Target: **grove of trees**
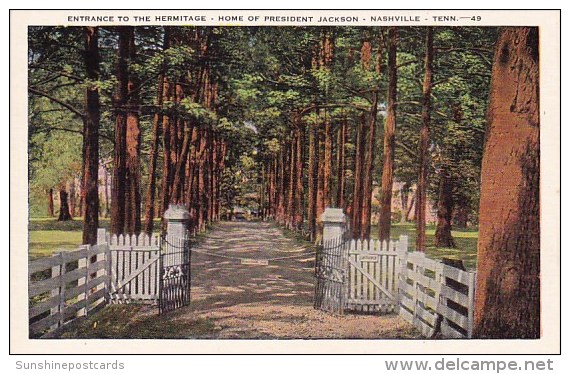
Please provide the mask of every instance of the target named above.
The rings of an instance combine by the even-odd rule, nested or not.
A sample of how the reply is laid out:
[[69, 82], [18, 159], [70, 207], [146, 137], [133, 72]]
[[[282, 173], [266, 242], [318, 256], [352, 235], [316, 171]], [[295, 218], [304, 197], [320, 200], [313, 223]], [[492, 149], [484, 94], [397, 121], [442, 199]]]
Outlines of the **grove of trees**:
[[[537, 337], [540, 313], [534, 313], [533, 330], [520, 333], [523, 310], [505, 310], [524, 294], [539, 306], [538, 279], [538, 40], [534, 28], [448, 27], [29, 27], [29, 143], [31, 210], [55, 216], [54, 193], [60, 197], [59, 220], [83, 217], [83, 243], [94, 243], [100, 216], [110, 216], [112, 233], [140, 234], [161, 230], [153, 224], [172, 203], [187, 205], [191, 215], [190, 230], [203, 231], [208, 224], [230, 216], [235, 205], [249, 205], [264, 219], [272, 219], [290, 229], [304, 232], [313, 241], [320, 240], [320, 217], [326, 207], [342, 207], [349, 217], [352, 237], [366, 238], [376, 231], [381, 240], [389, 239], [392, 220], [408, 220], [413, 209], [417, 235], [416, 250], [426, 250], [426, 209], [437, 211], [436, 246], [455, 247], [451, 227], [480, 224], [479, 255], [480, 276], [478, 292], [479, 335], [493, 337], [501, 335], [499, 328], [506, 312], [514, 322], [504, 336]], [[516, 211], [503, 228], [496, 225], [506, 211]], [[403, 203], [396, 215], [391, 202], [397, 197]], [[507, 298], [495, 288], [512, 289]], [[504, 260], [510, 264], [506, 279], [503, 273]], [[489, 126], [485, 118], [489, 104]]]

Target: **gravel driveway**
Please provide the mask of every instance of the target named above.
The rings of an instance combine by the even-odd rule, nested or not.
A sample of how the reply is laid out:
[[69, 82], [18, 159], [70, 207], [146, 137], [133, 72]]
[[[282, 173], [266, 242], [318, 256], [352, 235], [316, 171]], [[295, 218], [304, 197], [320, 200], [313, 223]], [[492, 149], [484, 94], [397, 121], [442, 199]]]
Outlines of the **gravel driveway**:
[[[314, 279], [313, 275], [314, 261], [313, 248], [285, 236], [281, 229], [268, 222], [240, 222], [222, 222], [213, 228], [192, 254], [192, 298], [190, 310], [186, 308], [175, 312], [175, 319], [206, 318], [215, 324], [215, 332], [205, 337], [216, 339], [249, 339], [256, 338], [279, 339], [346, 338], [383, 339], [388, 338], [420, 338], [414, 327], [395, 315], [363, 315], [347, 314], [340, 317], [313, 309]], [[242, 264], [239, 258], [259, 260], [269, 259], [267, 266]], [[292, 257], [275, 261], [270, 259]]]

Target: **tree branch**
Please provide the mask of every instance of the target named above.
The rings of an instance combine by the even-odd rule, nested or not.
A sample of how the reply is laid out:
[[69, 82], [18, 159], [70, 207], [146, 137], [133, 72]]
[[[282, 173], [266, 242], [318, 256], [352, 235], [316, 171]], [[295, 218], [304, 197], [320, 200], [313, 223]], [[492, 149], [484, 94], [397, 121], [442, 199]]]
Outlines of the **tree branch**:
[[70, 104], [63, 101], [45, 92], [36, 89], [29, 86], [28, 91], [36, 95], [38, 95], [46, 98], [53, 102], [58, 104], [62, 106], [70, 111], [82, 119], [84, 118], [84, 114]]

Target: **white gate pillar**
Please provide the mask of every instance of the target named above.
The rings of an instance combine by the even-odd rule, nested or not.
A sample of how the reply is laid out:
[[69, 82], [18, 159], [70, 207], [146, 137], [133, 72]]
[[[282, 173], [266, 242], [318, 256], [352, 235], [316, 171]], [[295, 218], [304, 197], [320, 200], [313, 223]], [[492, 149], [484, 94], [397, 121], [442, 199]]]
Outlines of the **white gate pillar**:
[[187, 225], [189, 218], [189, 213], [187, 209], [184, 205], [170, 204], [168, 209], [164, 212], [164, 217], [167, 221], [167, 237], [172, 238], [186, 238], [187, 229]]
[[347, 227], [347, 219], [342, 209], [338, 208], [326, 208], [324, 212], [321, 216], [321, 221], [323, 225], [323, 244], [333, 239], [336, 239], [343, 236], [346, 231]]

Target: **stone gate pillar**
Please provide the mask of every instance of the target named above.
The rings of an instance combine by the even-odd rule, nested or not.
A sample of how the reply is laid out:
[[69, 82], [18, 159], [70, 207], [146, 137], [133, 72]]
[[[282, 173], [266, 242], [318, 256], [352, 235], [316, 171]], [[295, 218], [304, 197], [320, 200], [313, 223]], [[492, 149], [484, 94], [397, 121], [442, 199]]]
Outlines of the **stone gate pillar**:
[[342, 209], [338, 208], [326, 208], [324, 212], [321, 216], [321, 221], [323, 225], [323, 243], [343, 236], [347, 229], [347, 219]]
[[189, 217], [189, 213], [187, 209], [184, 205], [170, 204], [168, 209], [164, 212], [164, 217], [167, 221], [167, 237], [172, 238], [187, 238], [187, 228]]

